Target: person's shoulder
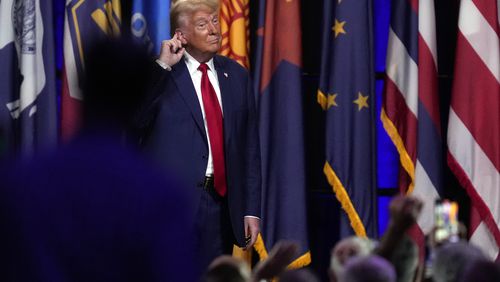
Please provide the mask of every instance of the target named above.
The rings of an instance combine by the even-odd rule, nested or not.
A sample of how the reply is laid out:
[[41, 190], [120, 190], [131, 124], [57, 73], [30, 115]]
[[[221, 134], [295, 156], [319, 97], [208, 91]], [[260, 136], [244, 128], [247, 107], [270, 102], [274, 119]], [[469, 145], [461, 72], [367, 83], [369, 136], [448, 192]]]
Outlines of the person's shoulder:
[[216, 66], [216, 67], [219, 66], [227, 70], [236, 71], [234, 72], [240, 73], [243, 75], [247, 75], [249, 71], [234, 60], [225, 56], [217, 55], [214, 58]]

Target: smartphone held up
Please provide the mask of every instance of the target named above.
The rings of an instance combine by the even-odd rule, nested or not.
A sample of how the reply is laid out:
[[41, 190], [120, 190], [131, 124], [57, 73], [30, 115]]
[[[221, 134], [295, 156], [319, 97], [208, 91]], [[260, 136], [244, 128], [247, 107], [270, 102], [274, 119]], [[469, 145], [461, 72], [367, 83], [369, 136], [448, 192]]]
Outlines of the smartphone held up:
[[458, 203], [453, 201], [445, 200], [437, 200], [435, 204], [435, 209], [434, 213], [435, 217], [435, 231], [434, 238], [436, 243], [453, 242], [459, 242], [459, 233], [458, 210]]

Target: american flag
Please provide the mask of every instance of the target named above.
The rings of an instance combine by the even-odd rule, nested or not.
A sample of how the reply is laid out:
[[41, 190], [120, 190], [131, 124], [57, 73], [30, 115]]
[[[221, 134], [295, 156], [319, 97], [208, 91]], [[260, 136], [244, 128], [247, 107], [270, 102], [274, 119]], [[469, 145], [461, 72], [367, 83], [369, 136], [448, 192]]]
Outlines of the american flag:
[[455, 70], [448, 129], [448, 164], [471, 198], [472, 210], [470, 232], [470, 241], [480, 246], [487, 255], [493, 259], [499, 259], [500, 234], [499, 228], [500, 220], [500, 180], [499, 173], [500, 163], [499, 130], [500, 84], [499, 11], [500, 1], [488, 0], [461, 0], [459, 19]]
[[406, 1], [397, 0], [392, 2], [388, 49], [386, 68], [387, 75], [385, 92], [381, 117], [384, 127], [398, 150], [402, 169], [400, 175], [400, 188], [402, 193], [411, 194], [421, 199], [425, 204], [421, 215], [411, 233], [417, 244], [422, 248], [424, 244], [424, 237], [432, 228], [434, 223], [433, 212], [435, 200], [438, 199], [442, 181], [441, 136], [437, 82], [437, 58], [434, 4], [434, 0]]

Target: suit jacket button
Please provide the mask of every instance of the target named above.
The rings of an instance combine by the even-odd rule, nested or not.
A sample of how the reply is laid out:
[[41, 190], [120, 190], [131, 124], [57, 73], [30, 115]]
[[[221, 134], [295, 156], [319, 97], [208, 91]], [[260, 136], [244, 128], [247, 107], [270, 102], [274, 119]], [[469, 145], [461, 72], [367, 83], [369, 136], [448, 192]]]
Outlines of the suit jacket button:
[[202, 156], [203, 159], [207, 159], [208, 157], [205, 155]]
[[197, 187], [203, 187], [204, 186], [204, 182], [199, 182], [198, 184], [197, 182]]

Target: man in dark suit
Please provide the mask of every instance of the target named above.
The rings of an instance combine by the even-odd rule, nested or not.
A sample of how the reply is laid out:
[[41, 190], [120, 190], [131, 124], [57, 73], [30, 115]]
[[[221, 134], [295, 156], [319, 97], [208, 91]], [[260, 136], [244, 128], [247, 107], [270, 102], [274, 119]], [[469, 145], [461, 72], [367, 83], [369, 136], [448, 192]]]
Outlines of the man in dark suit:
[[163, 42], [157, 68], [159, 78], [152, 96], [138, 115], [138, 127], [146, 129], [141, 142], [147, 152], [162, 166], [176, 172], [192, 190], [196, 209], [194, 220], [196, 243], [202, 267], [206, 267], [210, 261], [218, 255], [231, 252], [233, 242], [244, 248], [251, 248], [258, 237], [260, 221], [260, 161], [255, 100], [251, 88], [251, 84], [247, 71], [231, 59], [216, 55], [221, 45], [221, 37], [218, 17], [219, 5], [218, 0], [186, 0], [175, 2], [171, 8], [171, 25], [173, 33], [172, 39]]

